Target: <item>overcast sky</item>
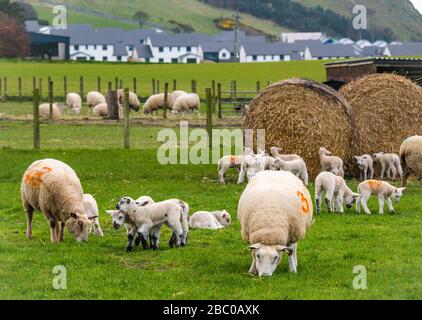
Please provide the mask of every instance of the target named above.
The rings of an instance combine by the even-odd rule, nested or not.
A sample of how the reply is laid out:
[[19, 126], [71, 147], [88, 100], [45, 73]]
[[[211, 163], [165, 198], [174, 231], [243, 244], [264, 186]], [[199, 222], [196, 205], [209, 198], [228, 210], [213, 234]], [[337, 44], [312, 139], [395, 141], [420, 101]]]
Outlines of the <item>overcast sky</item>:
[[422, 0], [409, 0], [412, 2], [416, 9], [418, 9], [421, 14], [422, 14]]

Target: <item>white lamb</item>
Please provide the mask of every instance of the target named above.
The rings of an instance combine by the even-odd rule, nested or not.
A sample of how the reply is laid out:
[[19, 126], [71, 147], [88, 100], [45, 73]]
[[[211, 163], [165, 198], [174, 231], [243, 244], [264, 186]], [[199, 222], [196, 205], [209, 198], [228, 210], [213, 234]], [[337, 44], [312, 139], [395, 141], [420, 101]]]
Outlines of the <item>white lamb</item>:
[[241, 165], [240, 170], [238, 181], [238, 184], [242, 184], [245, 180], [245, 176], [247, 177], [247, 181], [250, 181], [257, 173], [265, 170], [266, 163], [266, 159], [264, 155], [260, 154], [256, 155], [247, 155], [243, 157], [243, 160]]
[[225, 176], [229, 169], [232, 168], [236, 168], [239, 173], [240, 173], [241, 165], [245, 156], [248, 155], [253, 155], [253, 150], [249, 148], [244, 148], [243, 154], [241, 155], [236, 156], [230, 155], [222, 157], [218, 162], [218, 166], [219, 178], [221, 184], [225, 184], [226, 182], [226, 178]]
[[190, 217], [189, 224], [190, 228], [195, 229], [221, 229], [226, 227], [231, 224], [231, 217], [229, 213], [225, 210], [223, 211], [213, 211], [215, 212], [200, 211], [195, 213]]
[[390, 154], [386, 154], [382, 152], [378, 153], [376, 153], [372, 156], [375, 162], [380, 162], [381, 166], [381, 173], [380, 177], [383, 181], [385, 172], [386, 172], [389, 179], [391, 179], [395, 180], [397, 176], [397, 172], [402, 180], [403, 176], [403, 172], [401, 164], [399, 155], [391, 153]]
[[373, 179], [374, 175], [374, 163], [373, 159], [370, 155], [366, 154], [365, 155], [359, 156], [355, 156], [355, 158], [359, 167], [360, 171], [360, 176], [361, 180]]
[[95, 199], [92, 195], [88, 194], [84, 194], [83, 196], [83, 200], [84, 212], [85, 214], [92, 223], [93, 229], [96, 235], [101, 237], [104, 235], [99, 222], [99, 212], [97, 203]]
[[87, 94], [87, 103], [89, 107], [90, 108], [91, 108], [100, 104], [106, 103], [106, 99], [104, 95], [99, 92], [93, 91], [92, 91]]
[[271, 147], [270, 151], [272, 156], [276, 158], [279, 158], [285, 161], [302, 160], [304, 159], [300, 156], [296, 154], [281, 154], [282, 150], [282, 148], [275, 147]]
[[72, 92], [73, 93], [68, 93], [66, 97], [66, 105], [73, 111], [77, 114], [78, 114], [81, 112], [82, 104], [82, 99], [80, 95]]
[[271, 276], [280, 262], [282, 253], [286, 252], [289, 256], [289, 271], [296, 273], [298, 265], [297, 258], [297, 242], [305, 238], [305, 234], [313, 221], [313, 206], [311, 196], [301, 180], [289, 172], [281, 171], [264, 171], [257, 174], [248, 185], [240, 198], [238, 208], [238, 217], [240, 221], [242, 238], [250, 244], [249, 248], [252, 252], [253, 261], [249, 272], [261, 276]]
[[326, 206], [329, 212], [337, 212], [344, 213], [343, 203], [345, 203], [347, 208], [351, 209], [359, 195], [353, 192], [347, 185], [345, 180], [341, 177], [334, 174], [330, 172], [321, 172], [317, 177], [315, 183], [315, 197], [317, 213], [321, 213], [322, 194], [325, 190], [326, 194], [325, 199]]
[[51, 242], [56, 243], [64, 240], [64, 227], [75, 237], [77, 241], [87, 241], [92, 224], [85, 214], [82, 201], [83, 195], [83, 191], [80, 181], [75, 172], [70, 166], [60, 161], [52, 159], [44, 159], [33, 163], [28, 167], [23, 176], [21, 186], [21, 195], [22, 201], [27, 217], [27, 229], [26, 234], [29, 239], [32, 239], [32, 227], [34, 211], [37, 210], [42, 212], [49, 223], [51, 232]]
[[280, 158], [276, 158], [276, 160], [274, 164], [273, 165], [276, 171], [277, 170], [288, 171], [292, 173], [301, 179], [305, 184], [306, 185], [308, 185], [308, 173], [306, 164], [304, 160], [300, 159], [299, 160], [285, 161], [284, 160]]
[[331, 156], [332, 153], [330, 151], [323, 147], [319, 148], [319, 153], [321, 165], [321, 171], [325, 171], [332, 172], [339, 175], [339, 176], [344, 177], [344, 171], [343, 160], [340, 158], [336, 156]]
[[[64, 108], [63, 104], [59, 103], [54, 103], [52, 106], [52, 120], [60, 120], [62, 119], [63, 109]], [[39, 114], [41, 118], [46, 119], [50, 119], [50, 104], [48, 103], [44, 103], [39, 106]]]
[[379, 204], [379, 214], [384, 214], [384, 201], [386, 201], [389, 208], [390, 212], [395, 212], [394, 208], [392, 204], [392, 198], [395, 202], [399, 202], [406, 188], [397, 188], [391, 185], [387, 182], [375, 180], [368, 180], [361, 183], [358, 187], [358, 191], [360, 195], [357, 200], [357, 204], [356, 209], [357, 213], [361, 213], [361, 207], [363, 207], [366, 214], [370, 215], [371, 213], [368, 207], [367, 202], [371, 195], [377, 195]]
[[173, 107], [172, 113], [177, 113], [189, 111], [193, 111], [195, 110], [199, 112], [200, 104], [200, 99], [198, 95], [193, 93], [192, 94], [188, 94], [179, 96], [175, 101]]

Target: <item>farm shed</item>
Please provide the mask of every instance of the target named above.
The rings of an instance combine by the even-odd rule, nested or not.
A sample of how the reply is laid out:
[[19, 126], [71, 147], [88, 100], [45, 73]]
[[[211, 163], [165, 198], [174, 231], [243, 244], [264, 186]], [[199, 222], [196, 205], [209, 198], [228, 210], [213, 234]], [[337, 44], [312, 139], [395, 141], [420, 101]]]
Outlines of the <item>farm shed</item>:
[[405, 76], [411, 79], [419, 85], [422, 85], [422, 59], [410, 58], [383, 58], [379, 57], [377, 58], [361, 59], [328, 63], [326, 64], [327, 82], [325, 83], [338, 90], [343, 85], [365, 75], [381, 73], [395, 73], [399, 75]]
[[43, 59], [45, 58], [57, 60], [68, 60], [69, 58], [70, 38], [65, 36], [52, 35], [33, 32], [28, 32], [30, 37], [31, 45], [31, 57], [40, 57]]

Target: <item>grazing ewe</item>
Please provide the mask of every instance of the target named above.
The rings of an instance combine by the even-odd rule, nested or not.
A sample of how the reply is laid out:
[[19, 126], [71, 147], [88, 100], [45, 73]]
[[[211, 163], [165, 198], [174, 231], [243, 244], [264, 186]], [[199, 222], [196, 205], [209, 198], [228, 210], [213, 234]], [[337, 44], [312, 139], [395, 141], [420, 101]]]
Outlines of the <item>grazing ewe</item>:
[[242, 238], [250, 244], [249, 248], [252, 252], [253, 261], [249, 272], [261, 276], [271, 276], [280, 262], [282, 253], [286, 252], [289, 257], [289, 268], [291, 272], [297, 273], [297, 242], [303, 239], [307, 230], [313, 222], [313, 209], [311, 197], [303, 182], [291, 173], [283, 171], [264, 171], [257, 174], [248, 185], [240, 198], [238, 208], [238, 217], [240, 221]]
[[247, 155], [243, 157], [243, 160], [241, 166], [238, 180], [238, 184], [240, 184], [244, 183], [245, 177], [246, 175], [248, 183], [258, 172], [265, 170], [266, 160], [264, 155], [257, 154], [259, 155]]
[[321, 212], [322, 195], [324, 190], [326, 192], [325, 201], [329, 213], [336, 212], [344, 213], [343, 203], [345, 203], [347, 208], [351, 209], [359, 195], [353, 192], [347, 185], [345, 180], [341, 177], [334, 174], [330, 172], [321, 172], [317, 177], [315, 183], [315, 197], [317, 213], [320, 214]]
[[93, 115], [97, 117], [107, 117], [108, 115], [108, 107], [107, 103], [102, 103], [95, 106], [95, 107], [91, 109]]
[[66, 105], [73, 111], [77, 114], [79, 114], [81, 110], [82, 106], [82, 100], [80, 95], [76, 93], [68, 93], [66, 97]]
[[366, 154], [361, 156], [356, 156], [354, 157], [356, 160], [360, 170], [360, 179], [362, 180], [373, 179], [374, 177], [374, 163], [373, 159], [370, 155]]
[[375, 180], [368, 180], [361, 183], [358, 187], [358, 191], [360, 195], [357, 200], [357, 204], [356, 209], [357, 213], [361, 213], [361, 207], [363, 207], [365, 212], [370, 216], [371, 212], [368, 207], [367, 202], [371, 195], [377, 195], [379, 204], [379, 214], [384, 214], [384, 201], [386, 201], [389, 208], [390, 212], [394, 212], [394, 208], [392, 204], [392, 199], [399, 202], [406, 188], [396, 188], [387, 182]]
[[272, 156], [276, 158], [279, 158], [285, 161], [302, 160], [304, 159], [300, 156], [296, 154], [285, 155], [281, 154], [282, 150], [281, 148], [275, 147], [271, 147], [270, 151]]
[[153, 112], [163, 108], [164, 106], [164, 101], [165, 97], [164, 93], [160, 93], [160, 94], [153, 95], [148, 98], [144, 105], [144, 114], [148, 114], [153, 113]]
[[87, 241], [92, 224], [90, 220], [86, 217], [83, 205], [83, 190], [79, 179], [73, 169], [66, 164], [57, 160], [51, 159], [46, 159], [32, 163], [24, 173], [21, 185], [21, 195], [22, 201], [27, 217], [27, 229], [26, 233], [28, 238], [32, 240], [32, 226], [34, 210], [41, 211], [49, 222], [51, 233], [51, 242], [56, 243], [64, 240], [64, 227], [75, 237], [77, 241]]
[[319, 148], [319, 153], [322, 171], [323, 172], [325, 171], [332, 172], [344, 178], [344, 168], [342, 159], [336, 156], [331, 156], [332, 153], [330, 151], [323, 147]]
[[408, 178], [412, 174], [416, 175], [417, 179], [422, 183], [422, 136], [414, 136], [405, 140], [402, 144], [400, 148], [400, 157], [404, 172], [402, 180], [402, 187], [406, 187]]
[[194, 94], [188, 94], [179, 96], [175, 101], [173, 107], [172, 113], [177, 113], [196, 110], [199, 114], [200, 103], [200, 99], [198, 95], [193, 93]]
[[82, 202], [83, 202], [84, 212], [85, 214], [92, 223], [93, 229], [96, 235], [101, 237], [104, 235], [99, 223], [99, 212], [97, 203], [95, 199], [92, 195], [88, 194], [84, 194]]
[[89, 107], [90, 108], [91, 108], [100, 104], [106, 103], [106, 99], [105, 96], [100, 93], [95, 91], [92, 91], [87, 94], [87, 103]]
[[245, 155], [253, 155], [253, 151], [249, 148], [244, 148], [244, 150], [243, 155], [235, 156], [230, 155], [222, 157], [218, 162], [218, 166], [219, 178], [221, 184], [225, 184], [226, 180], [225, 176], [229, 169], [232, 168], [236, 168], [240, 174], [241, 163], [242, 164]]
[[190, 217], [189, 224], [190, 228], [195, 229], [221, 229], [226, 227], [231, 224], [231, 217], [229, 213], [225, 210], [223, 211], [218, 211], [212, 212], [200, 211], [195, 213]]
[[397, 174], [397, 172], [402, 180], [403, 176], [403, 172], [401, 164], [399, 155], [395, 154], [386, 154], [382, 152], [378, 153], [373, 154], [373, 158], [375, 162], [380, 162], [381, 166], [381, 173], [380, 177], [383, 181], [385, 172], [386, 172], [389, 179], [396, 180]]
[[[55, 103], [53, 104], [52, 115], [52, 119], [55, 120], [59, 120], [62, 118], [63, 108], [64, 108], [63, 104], [59, 103]], [[44, 103], [39, 106], [39, 113], [41, 118], [45, 119], [49, 119], [50, 117], [50, 104], [48, 103]]]
[[168, 105], [170, 109], [173, 109], [175, 101], [181, 96], [185, 95], [189, 94], [188, 93], [184, 91], [178, 90], [179, 91], [175, 91], [170, 94], [169, 93], [168, 100]]
[[[129, 105], [130, 109], [134, 110], [134, 111], [138, 112], [140, 108], [140, 103], [137, 94], [131, 91], [129, 91]], [[118, 90], [117, 91], [117, 97], [118, 99], [119, 107], [123, 108], [125, 103], [125, 93], [124, 89], [120, 89]]]
[[308, 176], [307, 167], [305, 161], [301, 159], [299, 160], [285, 161], [280, 158], [276, 158], [276, 162], [274, 164], [274, 168], [275, 166], [276, 170], [288, 171], [292, 173], [301, 179], [305, 184], [306, 185], [308, 185]]
[[[186, 207], [182, 207], [181, 200], [168, 200], [163, 202], [151, 204], [142, 207], [137, 204], [136, 201], [126, 196], [120, 200], [116, 207], [117, 211], [108, 211], [113, 217], [113, 225], [116, 230], [124, 223], [130, 222], [134, 223], [139, 241], [136, 245], [142, 242], [143, 248], [148, 249], [147, 237], [151, 235], [151, 242], [150, 246], [154, 250], [158, 249], [159, 243], [159, 236], [161, 227], [164, 223], [174, 231], [169, 243], [170, 247], [178, 247], [186, 245], [188, 233], [188, 219], [186, 213]], [[127, 251], [132, 251], [134, 236], [132, 232], [128, 234], [128, 244]]]

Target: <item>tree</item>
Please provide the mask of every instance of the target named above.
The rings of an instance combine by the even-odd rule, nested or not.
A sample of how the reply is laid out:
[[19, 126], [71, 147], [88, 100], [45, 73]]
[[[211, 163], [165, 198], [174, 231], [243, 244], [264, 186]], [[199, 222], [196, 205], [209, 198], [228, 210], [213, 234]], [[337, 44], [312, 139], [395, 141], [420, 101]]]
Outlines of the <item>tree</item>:
[[145, 12], [141, 11], [139, 11], [134, 14], [133, 18], [139, 22], [140, 26], [140, 28], [142, 28], [145, 22], [149, 19], [149, 15]]
[[10, 0], [0, 0], [0, 13], [3, 13], [9, 16], [9, 17], [13, 17], [21, 19], [23, 19], [23, 10], [19, 3], [17, 2], [15, 2], [11, 3]]
[[0, 57], [25, 57], [29, 55], [30, 51], [30, 40], [28, 35], [23, 24], [18, 18], [14, 17], [10, 17], [5, 14], [0, 12]]
[[20, 7], [22, 11], [22, 15], [24, 20], [38, 20], [38, 14], [31, 4], [23, 2], [18, 2], [19, 6]]

